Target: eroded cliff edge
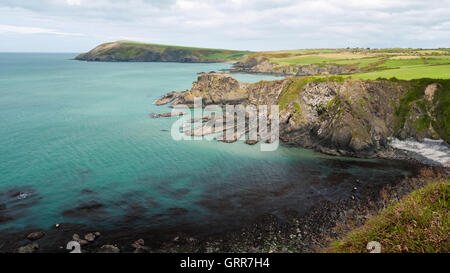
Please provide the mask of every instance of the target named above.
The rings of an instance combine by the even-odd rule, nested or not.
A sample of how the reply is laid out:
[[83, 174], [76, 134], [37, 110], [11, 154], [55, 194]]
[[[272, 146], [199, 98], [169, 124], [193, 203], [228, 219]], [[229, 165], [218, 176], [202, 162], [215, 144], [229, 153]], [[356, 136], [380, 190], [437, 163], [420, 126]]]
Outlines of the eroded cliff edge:
[[[202, 97], [203, 105], [217, 104], [222, 105], [230, 104], [279, 105], [280, 113], [280, 138], [283, 142], [317, 150], [327, 154], [363, 157], [374, 157], [387, 150], [390, 137], [424, 139], [422, 138], [442, 139], [450, 144], [450, 80], [423, 79], [407, 81], [393, 79], [365, 80], [337, 77], [318, 78], [312, 77], [294, 77], [273, 81], [261, 81], [253, 84], [240, 82], [229, 75], [218, 73], [201, 74], [190, 90], [168, 94], [174, 101], [172, 107], [176, 108], [184, 104], [192, 106], [195, 97]], [[172, 101], [163, 96], [166, 103]]]
[[239, 73], [256, 73], [277, 75], [284, 76], [302, 76], [325, 75], [337, 75], [358, 73], [362, 71], [358, 66], [350, 65], [328, 64], [289, 65], [283, 66], [272, 62], [263, 56], [257, 53], [255, 54], [247, 55], [243, 56], [240, 60], [233, 64], [233, 66], [230, 70], [230, 72]]

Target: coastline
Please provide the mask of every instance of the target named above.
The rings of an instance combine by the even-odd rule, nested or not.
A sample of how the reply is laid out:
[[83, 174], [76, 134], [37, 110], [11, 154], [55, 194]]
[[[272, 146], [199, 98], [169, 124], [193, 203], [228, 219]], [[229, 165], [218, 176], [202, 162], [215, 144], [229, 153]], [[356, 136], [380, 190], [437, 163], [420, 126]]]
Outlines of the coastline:
[[[286, 212], [286, 217], [281, 219], [271, 214], [262, 215], [259, 219], [247, 224], [241, 229], [210, 236], [193, 237], [187, 228], [185, 232], [181, 233], [177, 229], [162, 236], [156, 229], [135, 229], [131, 228], [115, 230], [109, 229], [101, 229], [97, 230], [72, 223], [61, 223], [58, 228], [53, 227], [45, 231], [46, 235], [42, 238], [36, 241], [41, 247], [36, 252], [67, 252], [64, 245], [72, 239], [74, 234], [79, 234], [81, 238], [86, 234], [99, 231], [101, 235], [93, 242], [82, 247], [88, 252], [98, 252], [103, 245], [117, 245], [122, 252], [135, 252], [136, 248], [131, 245], [137, 240], [142, 238], [145, 242], [145, 248], [139, 248], [138, 252], [231, 252], [235, 251], [246, 252], [286, 252], [299, 250], [306, 252], [316, 251], [327, 244], [323, 241], [328, 237], [342, 234], [338, 232], [328, 234], [331, 228], [348, 222], [349, 217], [358, 218], [358, 224], [362, 222], [369, 217], [364, 211], [372, 202], [379, 203], [379, 207], [374, 207], [373, 213], [384, 204], [383, 189], [391, 187], [398, 187], [399, 194], [406, 193], [411, 185], [411, 179], [406, 181], [400, 180], [382, 186], [364, 188], [355, 183], [357, 195], [351, 195], [336, 202], [323, 202], [319, 205], [315, 206], [306, 214], [299, 214], [293, 211]], [[37, 230], [30, 227], [23, 231], [4, 235], [8, 238], [0, 238], [6, 242], [0, 245], [0, 252], [15, 252], [20, 247], [32, 243], [26, 238], [29, 233]], [[386, 154], [376, 156], [384, 159], [407, 160], [409, 164], [418, 168], [425, 166], [420, 163], [420, 157], [413, 157], [409, 154], [396, 149], [382, 151]], [[443, 176], [443, 171], [436, 167], [429, 167], [435, 170], [432, 177]], [[416, 183], [425, 183], [426, 178], [418, 177]], [[292, 244], [302, 245], [302, 247], [293, 249]], [[298, 227], [301, 232], [296, 232]], [[268, 243], [272, 248], [267, 248]], [[348, 189], [353, 192], [353, 188]]]
[[[237, 230], [233, 230], [222, 233], [204, 236], [195, 236], [187, 229], [183, 230], [175, 229], [169, 232], [155, 229], [108, 229], [93, 230], [81, 225], [66, 223], [61, 223], [58, 228], [54, 227], [44, 230], [45, 234], [42, 238], [32, 242], [39, 244], [39, 248], [32, 252], [55, 253], [67, 253], [66, 246], [67, 242], [71, 241], [74, 234], [78, 234], [80, 238], [89, 233], [101, 232], [99, 236], [92, 242], [84, 242], [81, 248], [83, 252], [91, 253], [96, 252], [104, 252], [103, 246], [116, 246], [121, 252], [148, 253], [201, 253], [222, 252], [267, 253], [278, 252], [282, 253], [303, 252], [323, 252], [330, 242], [343, 236], [351, 230], [362, 225], [387, 205], [412, 191], [425, 185], [433, 179], [448, 179], [450, 173], [448, 168], [426, 166], [422, 164], [413, 164], [417, 171], [411, 176], [391, 183], [374, 185], [361, 183], [355, 180], [353, 189], [349, 189], [352, 193], [349, 197], [341, 198], [336, 202], [324, 201], [303, 213], [292, 210], [285, 211], [283, 219], [272, 214], [263, 214], [257, 219]], [[17, 252], [18, 248], [31, 243], [27, 235], [38, 230], [29, 228], [20, 232], [3, 233], [0, 239], [4, 242], [0, 247], [0, 252]]]

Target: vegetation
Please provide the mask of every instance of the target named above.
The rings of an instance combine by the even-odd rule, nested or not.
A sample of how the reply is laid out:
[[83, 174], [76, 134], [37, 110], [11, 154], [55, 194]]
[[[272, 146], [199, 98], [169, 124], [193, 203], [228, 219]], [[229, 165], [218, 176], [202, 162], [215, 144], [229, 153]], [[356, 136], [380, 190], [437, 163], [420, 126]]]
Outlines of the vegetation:
[[351, 76], [354, 78], [368, 79], [387, 78], [395, 77], [399, 79], [407, 80], [425, 78], [446, 79], [450, 79], [450, 64], [445, 65], [427, 65], [405, 66], [399, 67], [395, 69], [389, 69], [376, 71], [372, 72], [352, 74]]
[[218, 62], [237, 61], [245, 55], [254, 53], [250, 51], [241, 51], [221, 49], [216, 49], [192, 47], [168, 45], [127, 41], [116, 41], [118, 42], [106, 43], [98, 46], [92, 50], [86, 53], [81, 54], [75, 59], [84, 60], [107, 61], [168, 61], [191, 62]]
[[441, 252], [448, 253], [450, 250], [450, 221], [450, 180], [442, 182], [433, 182], [421, 189], [415, 191], [406, 196], [399, 202], [390, 206], [381, 212], [379, 216], [371, 219], [363, 226], [342, 239], [333, 243], [328, 252], [367, 252], [366, 246], [368, 242], [375, 241], [381, 243], [381, 252], [413, 252], [417, 253], [430, 252]]
[[[406, 94], [400, 99], [400, 103], [397, 108], [395, 113], [399, 118], [398, 128], [402, 126], [411, 114], [413, 107], [417, 108], [423, 113], [415, 123], [416, 129], [420, 132], [430, 127], [430, 124], [434, 128], [442, 139], [447, 140], [450, 138], [450, 80], [444, 80], [424, 78], [425, 79], [417, 79], [409, 81], [399, 81], [407, 90]], [[425, 97], [425, 88], [431, 84], [436, 84], [437, 89], [433, 97], [432, 101], [428, 101]], [[436, 117], [436, 119], [432, 119], [429, 114]], [[392, 77], [391, 81], [396, 81], [398, 80]]]
[[450, 49], [401, 49], [397, 48], [391, 49], [348, 49], [317, 49], [259, 52], [248, 56], [247, 60], [254, 58], [265, 58], [275, 65], [274, 70], [279, 71], [281, 67], [293, 66], [295, 71], [298, 66], [316, 65], [320, 67], [327, 65], [345, 66], [355, 71], [351, 77], [365, 79], [389, 78], [393, 77], [406, 80], [422, 78], [450, 79]]
[[[294, 77], [290, 78], [291, 82], [282, 90], [278, 103], [280, 110], [284, 109], [288, 103], [295, 101], [299, 93], [307, 83], [312, 82], [319, 82], [330, 81], [343, 82], [346, 78], [339, 76], [331, 76], [327, 77]], [[294, 103], [295, 110], [300, 110], [300, 105], [297, 107]]]

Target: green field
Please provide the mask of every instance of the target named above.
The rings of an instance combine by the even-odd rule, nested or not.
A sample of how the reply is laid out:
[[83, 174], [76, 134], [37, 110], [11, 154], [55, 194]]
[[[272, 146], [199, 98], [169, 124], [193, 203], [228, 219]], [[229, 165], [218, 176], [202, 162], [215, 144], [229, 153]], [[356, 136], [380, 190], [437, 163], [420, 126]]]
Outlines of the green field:
[[358, 72], [350, 75], [355, 78], [374, 79], [381, 77], [386, 78], [394, 77], [407, 80], [419, 78], [431, 78], [450, 79], [450, 49], [446, 48], [436, 49], [409, 49], [393, 48], [391, 49], [315, 49], [293, 50], [259, 52], [248, 56], [247, 60], [255, 57], [260, 58], [265, 58], [275, 65], [275, 71], [280, 67], [287, 66], [298, 67], [296, 66], [317, 65], [322, 66], [329, 65], [346, 66]]
[[425, 65], [405, 66], [401, 66], [397, 68], [393, 68], [384, 70], [370, 72], [364, 73], [360, 73], [348, 75], [354, 78], [369, 79], [386, 78], [390, 78], [394, 77], [398, 79], [402, 79], [407, 80], [423, 78], [448, 79], [450, 79], [450, 65], [448, 64], [446, 65]]

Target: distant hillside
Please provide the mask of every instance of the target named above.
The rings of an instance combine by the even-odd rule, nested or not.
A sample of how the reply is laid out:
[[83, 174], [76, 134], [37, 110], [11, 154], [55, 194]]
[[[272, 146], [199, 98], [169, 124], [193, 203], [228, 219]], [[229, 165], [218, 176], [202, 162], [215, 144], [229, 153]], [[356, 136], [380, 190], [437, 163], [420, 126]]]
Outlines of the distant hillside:
[[166, 45], [134, 42], [130, 41], [118, 41], [100, 45], [88, 52], [79, 55], [74, 59], [89, 61], [121, 61], [144, 62], [184, 62], [188, 63], [209, 62], [219, 62], [236, 61], [245, 55], [255, 53], [250, 51], [242, 51], [218, 49], [201, 48]]

